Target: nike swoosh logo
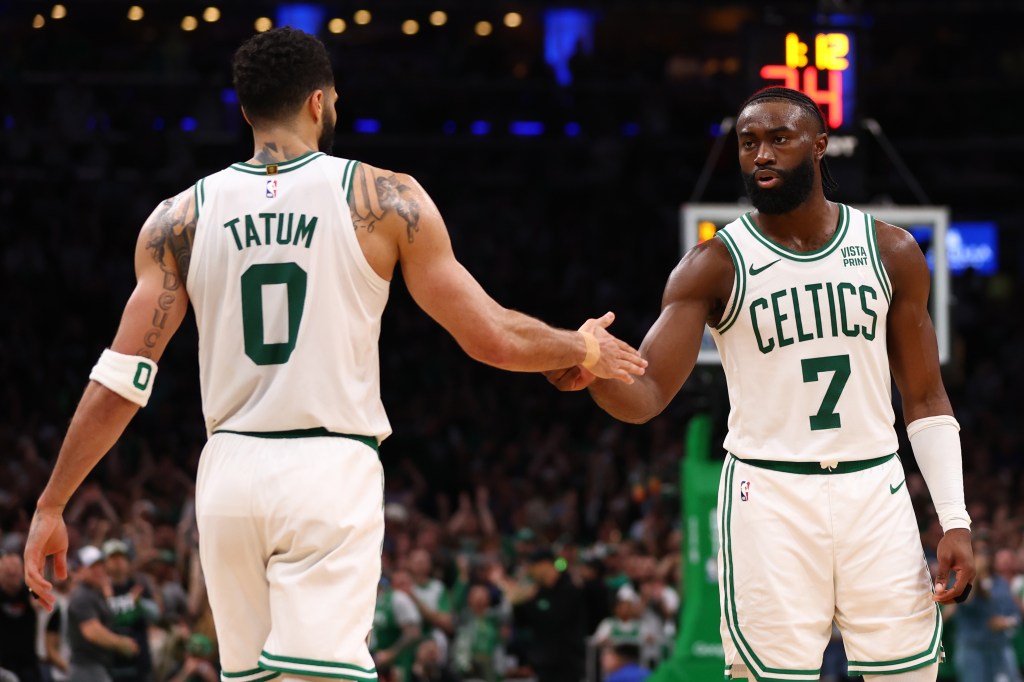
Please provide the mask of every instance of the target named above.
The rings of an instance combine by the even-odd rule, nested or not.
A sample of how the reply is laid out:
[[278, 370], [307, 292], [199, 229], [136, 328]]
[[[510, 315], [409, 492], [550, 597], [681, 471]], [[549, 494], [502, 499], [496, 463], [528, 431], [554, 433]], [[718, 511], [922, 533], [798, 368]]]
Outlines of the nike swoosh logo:
[[904, 480], [900, 482], [897, 486], [892, 486], [892, 484], [890, 484], [890, 494], [894, 494], [899, 491], [901, 487], [905, 484], [905, 478]]
[[748, 271], [749, 275], [754, 276], [773, 266], [773, 265], [777, 263], [782, 259], [778, 259], [760, 268], [756, 268], [752, 263]]

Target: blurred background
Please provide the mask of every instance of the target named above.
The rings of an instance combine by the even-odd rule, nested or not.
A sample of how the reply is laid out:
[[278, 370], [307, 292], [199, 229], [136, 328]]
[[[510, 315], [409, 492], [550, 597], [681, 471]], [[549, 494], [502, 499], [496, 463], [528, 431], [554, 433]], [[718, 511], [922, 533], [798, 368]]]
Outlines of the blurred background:
[[[38, 613], [20, 583], [20, 552], [32, 510], [94, 361], [110, 340], [134, 282], [131, 256], [140, 225], [159, 202], [229, 164], [252, 156], [251, 137], [230, 84], [230, 56], [251, 33], [287, 23], [318, 34], [331, 52], [340, 94], [335, 154], [414, 175], [431, 194], [446, 220], [459, 258], [499, 302], [567, 328], [614, 309], [616, 334], [637, 345], [659, 312], [661, 289], [685, 247], [680, 208], [712, 202], [745, 210], [731, 120], [747, 95], [766, 84], [791, 84], [819, 100], [829, 121], [838, 202], [883, 207], [933, 206], [948, 224], [949, 295], [935, 310], [949, 321], [944, 377], [962, 428], [967, 496], [983, 575], [974, 601], [946, 612], [944, 679], [976, 682], [1019, 681], [1021, 597], [1023, 593], [1022, 404], [1012, 391], [1024, 382], [1024, 332], [1019, 311], [1024, 245], [1019, 197], [1024, 133], [1017, 104], [1024, 96], [1024, 3], [1008, 0], [757, 2], [622, 0], [565, 3], [431, 0], [312, 3], [72, 0], [64, 3], [6, 0], [0, 11], [0, 440], [0, 667], [22, 682], [66, 680], [74, 618]], [[711, 560], [717, 547], [707, 519], [728, 405], [720, 366], [700, 365], [666, 412], [644, 427], [618, 424], [582, 394], [559, 394], [539, 375], [508, 375], [473, 362], [411, 301], [397, 275], [382, 331], [382, 386], [395, 434], [380, 449], [387, 477], [387, 535], [373, 648], [381, 680], [526, 680], [556, 668], [566, 680], [633, 680], [662, 664], [658, 679], [721, 679], [721, 653]], [[196, 554], [192, 483], [205, 434], [199, 405], [194, 324], [187, 320], [163, 360], [153, 399], [68, 506], [75, 577], [62, 587], [66, 600], [81, 582], [107, 584], [121, 635], [136, 638], [140, 653], [111, 660], [114, 680], [217, 682], [216, 642]], [[928, 557], [942, 534], [905, 440], [902, 451]], [[847, 680], [839, 637], [824, 656], [823, 679]], [[558, 595], [568, 620], [553, 631], [537, 593]], [[933, 250], [934, 222], [909, 223], [924, 250]]]

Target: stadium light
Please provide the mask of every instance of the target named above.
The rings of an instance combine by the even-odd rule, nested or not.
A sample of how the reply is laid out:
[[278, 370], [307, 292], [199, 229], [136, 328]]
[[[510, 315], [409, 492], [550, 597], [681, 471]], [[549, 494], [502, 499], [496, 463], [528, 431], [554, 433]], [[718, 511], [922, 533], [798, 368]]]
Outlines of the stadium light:
[[333, 34], [338, 34], [342, 33], [346, 30], [347, 26], [346, 22], [340, 18], [332, 18], [328, 23], [328, 31]]
[[361, 25], [365, 25], [369, 24], [372, 19], [371, 13], [367, 10], [363, 9], [355, 12], [354, 16], [354, 20], [356, 24]]
[[416, 20], [408, 19], [403, 22], [401, 28], [402, 32], [406, 35], [413, 35], [419, 32], [419, 24]]
[[478, 21], [475, 26], [475, 33], [479, 36], [484, 37], [490, 35], [493, 31], [493, 25], [488, 21]]
[[67, 15], [67, 11], [66, 7], [62, 4], [57, 4], [52, 7], [51, 13], [51, 18], [58, 20], [65, 18]]
[[32, 26], [35, 30], [41, 28], [45, 25], [45, 19], [42, 14], [37, 14], [33, 17]]
[[139, 5], [134, 5], [129, 8], [128, 12], [127, 17], [130, 21], [137, 21], [141, 20], [144, 16], [144, 11]]
[[445, 12], [440, 10], [432, 11], [429, 17], [429, 21], [431, 25], [436, 26], [441, 26], [447, 23], [448, 17]]
[[516, 28], [521, 26], [523, 20], [522, 15], [516, 12], [508, 12], [504, 17], [504, 26], [511, 28]]
[[254, 27], [257, 32], [265, 32], [272, 28], [273, 24], [270, 18], [266, 17], [259, 17], [254, 23]]
[[194, 16], [188, 15], [183, 18], [181, 23], [181, 27], [183, 31], [189, 32], [193, 31], [197, 28], [198, 24], [198, 20]]
[[204, 21], [209, 23], [213, 23], [219, 20], [221, 16], [221, 12], [218, 7], [211, 6], [204, 9], [203, 16]]

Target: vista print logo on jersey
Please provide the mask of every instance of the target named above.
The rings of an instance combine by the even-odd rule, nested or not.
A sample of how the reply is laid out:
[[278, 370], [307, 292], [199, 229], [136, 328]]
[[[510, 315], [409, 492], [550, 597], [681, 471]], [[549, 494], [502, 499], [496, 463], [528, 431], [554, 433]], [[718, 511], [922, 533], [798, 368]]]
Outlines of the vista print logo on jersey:
[[740, 482], [740, 493], [741, 501], [748, 501], [750, 493], [750, 481], [744, 481], [746, 480]]
[[265, 194], [266, 198], [276, 198], [278, 194], [278, 179], [268, 179], [266, 182], [266, 192]]

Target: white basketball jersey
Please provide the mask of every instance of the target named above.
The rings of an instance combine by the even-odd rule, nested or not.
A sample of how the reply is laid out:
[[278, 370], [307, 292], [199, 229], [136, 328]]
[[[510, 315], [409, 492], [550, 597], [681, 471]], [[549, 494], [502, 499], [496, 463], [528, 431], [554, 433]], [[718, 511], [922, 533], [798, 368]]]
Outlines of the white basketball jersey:
[[391, 429], [380, 398], [378, 343], [382, 313], [388, 297], [389, 282], [378, 276], [367, 262], [354, 231], [346, 198], [357, 163], [316, 152], [282, 163], [263, 166], [237, 163], [198, 182], [195, 187], [198, 220], [186, 285], [198, 325], [200, 378], [204, 414], [208, 432], [276, 433], [318, 429], [336, 433], [386, 438]]
[[725, 449], [740, 458], [809, 462], [865, 460], [897, 451], [886, 340], [886, 322], [892, 289], [878, 253], [873, 217], [841, 204], [839, 224], [832, 239], [816, 252], [798, 253], [780, 246], [762, 234], [748, 213], [716, 233], [728, 248], [736, 270], [735, 284], [720, 324], [711, 331], [722, 358], [731, 405]]

